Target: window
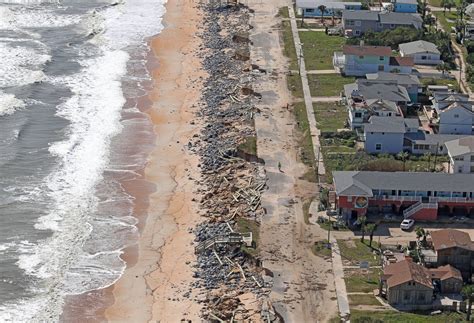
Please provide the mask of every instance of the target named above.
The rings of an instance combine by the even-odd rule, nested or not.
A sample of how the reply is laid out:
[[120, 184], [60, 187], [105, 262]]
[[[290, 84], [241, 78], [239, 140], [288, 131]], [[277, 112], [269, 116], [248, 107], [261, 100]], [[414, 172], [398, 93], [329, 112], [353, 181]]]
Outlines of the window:
[[355, 118], [361, 118], [362, 117], [362, 113], [360, 112], [356, 112], [355, 114]]
[[471, 166], [470, 169], [470, 173], [474, 173], [474, 166]]
[[361, 21], [355, 21], [355, 26], [361, 26]]
[[360, 33], [360, 30], [356, 30], [355, 33], [356, 35], [360, 35], [361, 31]]
[[314, 13], [314, 9], [306, 9], [304, 10], [308, 13]]
[[421, 56], [422, 61], [423, 60], [426, 60], [427, 58], [427, 56], [423, 56], [425, 55]]
[[379, 59], [379, 60], [383, 61], [385, 57], [384, 56], [380, 56]]
[[409, 300], [410, 298], [410, 292], [408, 291], [404, 291], [404, 300]]
[[379, 65], [378, 67], [378, 71], [384, 71], [384, 65]]
[[454, 114], [454, 118], [459, 118], [459, 114]]
[[359, 59], [364, 59], [364, 57], [365, 56], [361, 55], [360, 54]]
[[390, 24], [390, 28], [395, 28], [395, 24]]
[[390, 112], [389, 111], [388, 116], [392, 116], [392, 113]]
[[347, 25], [349, 26], [353, 26], [354, 25], [354, 21], [352, 20], [347, 20]]
[[463, 172], [463, 166], [458, 166], [458, 171], [456, 172], [461, 173]]
[[382, 150], [382, 144], [378, 143], [376, 144], [375, 145], [375, 150], [379, 151]]
[[470, 161], [473, 162], [474, 162], [474, 155], [471, 155], [470, 157]]

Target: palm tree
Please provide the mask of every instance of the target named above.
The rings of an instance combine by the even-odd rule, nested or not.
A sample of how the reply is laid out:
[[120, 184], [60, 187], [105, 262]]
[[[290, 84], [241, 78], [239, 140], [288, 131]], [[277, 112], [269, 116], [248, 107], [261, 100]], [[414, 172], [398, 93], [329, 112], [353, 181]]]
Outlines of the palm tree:
[[377, 225], [373, 223], [370, 223], [365, 226], [365, 230], [369, 233], [369, 246], [371, 247], [373, 239], [373, 236], [375, 231], [377, 227]]
[[361, 225], [361, 242], [363, 243], [365, 238], [366, 226], [366, 222], [367, 220], [366, 216], [360, 216], [359, 219], [359, 221]]
[[415, 229], [415, 233], [417, 237], [417, 240], [420, 240], [425, 234], [425, 230], [421, 227], [417, 226]]
[[321, 13], [321, 22], [324, 26], [324, 15], [327, 11], [327, 7], [325, 5], [322, 5], [318, 6], [318, 8]]
[[403, 164], [403, 171], [405, 171], [406, 161], [409, 155], [407, 152], [399, 152], [397, 155], [398, 158], [402, 160]]
[[461, 293], [467, 300], [468, 301], [467, 308], [467, 310], [466, 319], [469, 323], [470, 321], [472, 302], [474, 298], [474, 285], [468, 285], [464, 286]]

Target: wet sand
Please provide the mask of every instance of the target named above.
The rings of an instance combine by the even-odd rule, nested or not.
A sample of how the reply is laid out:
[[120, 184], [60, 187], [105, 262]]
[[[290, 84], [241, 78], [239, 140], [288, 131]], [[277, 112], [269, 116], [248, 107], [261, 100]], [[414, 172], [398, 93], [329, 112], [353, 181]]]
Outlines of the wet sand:
[[149, 99], [153, 102], [152, 107], [146, 111], [153, 123], [156, 143], [144, 172], [144, 179], [156, 186], [154, 192], [148, 195], [148, 190], [135, 189], [135, 196], [142, 200], [144, 194], [148, 197], [147, 217], [139, 218], [141, 236], [136, 248], [125, 253], [128, 267], [121, 279], [110, 288], [113, 304], [105, 310], [104, 315], [107, 320], [115, 322], [140, 322], [153, 321], [172, 322], [184, 319], [199, 321], [200, 305], [182, 295], [189, 291], [193, 278], [192, 268], [187, 264], [195, 259], [192, 243], [195, 235], [188, 230], [200, 221], [197, 209], [199, 197], [195, 193], [197, 188], [193, 180], [199, 180], [198, 156], [192, 155], [186, 150], [187, 143], [200, 128], [199, 123], [193, 115], [200, 97], [200, 76], [204, 76], [200, 66], [200, 60], [195, 56], [200, 42], [197, 32], [201, 17], [193, 2], [186, 0], [170, 1], [166, 4], [167, 12], [164, 17], [165, 30], [151, 41], [154, 61], [149, 64], [154, 83]]

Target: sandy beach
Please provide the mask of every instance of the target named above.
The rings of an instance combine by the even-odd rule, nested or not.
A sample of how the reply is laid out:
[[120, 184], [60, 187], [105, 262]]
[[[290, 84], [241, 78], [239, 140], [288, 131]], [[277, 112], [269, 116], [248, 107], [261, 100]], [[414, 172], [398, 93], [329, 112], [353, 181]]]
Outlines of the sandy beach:
[[144, 173], [146, 181], [156, 184], [155, 190], [149, 197], [149, 205], [146, 218], [140, 224], [141, 234], [136, 253], [122, 277], [112, 288], [114, 303], [104, 311], [107, 320], [117, 322], [123, 321], [134, 322], [157, 321], [170, 322], [185, 319], [197, 321], [200, 310], [199, 304], [181, 296], [188, 291], [193, 280], [191, 267], [186, 264], [196, 259], [191, 244], [194, 239], [194, 234], [188, 230], [199, 222], [197, 206], [194, 180], [199, 179], [198, 156], [189, 154], [184, 147], [192, 136], [199, 131], [198, 121], [194, 122], [193, 106], [200, 98], [200, 77], [204, 76], [200, 68], [200, 61], [195, 55], [201, 39], [196, 35], [201, 17], [198, 9], [188, 0], [168, 1], [164, 18], [165, 30], [151, 41], [153, 56], [149, 66], [153, 67], [152, 74], [154, 85], [149, 97], [153, 103], [152, 108], [146, 111], [152, 120], [156, 137], [156, 144]]

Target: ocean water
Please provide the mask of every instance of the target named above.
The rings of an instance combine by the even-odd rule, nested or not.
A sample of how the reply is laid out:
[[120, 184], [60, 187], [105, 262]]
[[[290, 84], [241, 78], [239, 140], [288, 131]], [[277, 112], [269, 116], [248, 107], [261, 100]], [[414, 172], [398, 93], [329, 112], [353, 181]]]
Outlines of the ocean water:
[[126, 266], [120, 257], [124, 248], [136, 243], [138, 234], [133, 208], [134, 199], [124, 190], [123, 182], [133, 180], [146, 163], [147, 153], [153, 144], [151, 123], [136, 105], [139, 99], [146, 94], [149, 77], [146, 67], [146, 59], [149, 53], [146, 39], [161, 32], [165, 0], [0, 0], [0, 125], [0, 322], [54, 322], [60, 319], [66, 297], [110, 286], [119, 278]]

